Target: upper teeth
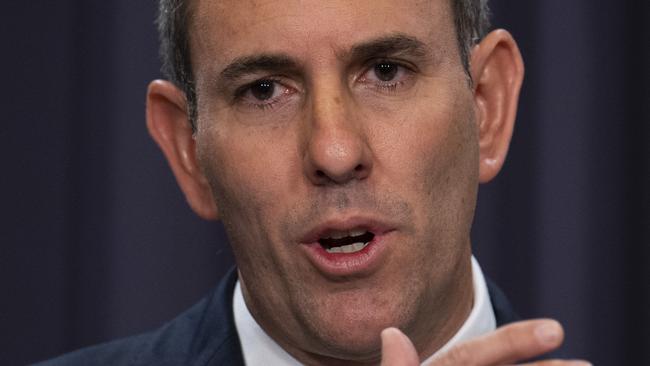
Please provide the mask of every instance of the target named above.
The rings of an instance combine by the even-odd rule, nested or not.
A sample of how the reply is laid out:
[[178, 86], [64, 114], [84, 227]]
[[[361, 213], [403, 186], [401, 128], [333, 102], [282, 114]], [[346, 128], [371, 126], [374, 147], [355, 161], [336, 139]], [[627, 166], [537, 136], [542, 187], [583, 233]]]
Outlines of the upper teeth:
[[358, 242], [359, 243], [354, 243], [349, 245], [345, 245], [337, 247], [334, 247], [326, 249], [327, 252], [332, 253], [353, 253], [357, 252], [361, 250], [366, 247], [368, 243]]
[[362, 235], [367, 232], [365, 231], [367, 230], [357, 229], [353, 229], [355, 230], [343, 231], [333, 231], [329, 232], [327, 236], [324, 238], [339, 239], [347, 237], [353, 237]]

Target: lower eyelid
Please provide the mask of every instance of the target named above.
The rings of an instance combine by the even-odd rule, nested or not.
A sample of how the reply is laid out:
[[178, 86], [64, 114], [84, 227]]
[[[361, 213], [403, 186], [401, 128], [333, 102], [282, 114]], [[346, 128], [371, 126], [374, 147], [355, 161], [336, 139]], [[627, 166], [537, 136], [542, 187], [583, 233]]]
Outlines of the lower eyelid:
[[292, 101], [290, 100], [297, 92], [289, 88], [285, 87], [288, 91], [283, 93], [274, 100], [271, 100], [267, 102], [257, 102], [249, 101], [242, 97], [239, 102], [243, 108], [258, 110], [262, 110], [271, 109], [284, 106], [286, 103], [290, 103]]
[[400, 79], [401, 80], [383, 82], [379, 82], [372, 80], [366, 80], [361, 83], [365, 84], [368, 87], [379, 89], [395, 89], [401, 87], [407, 87], [411, 83], [415, 81], [414, 75], [406, 75], [406, 76]]
[[404, 82], [403, 81], [399, 81], [397, 82], [382, 84], [381, 84], [377, 86], [383, 88], [387, 89], [390, 89], [398, 87], [404, 84]]

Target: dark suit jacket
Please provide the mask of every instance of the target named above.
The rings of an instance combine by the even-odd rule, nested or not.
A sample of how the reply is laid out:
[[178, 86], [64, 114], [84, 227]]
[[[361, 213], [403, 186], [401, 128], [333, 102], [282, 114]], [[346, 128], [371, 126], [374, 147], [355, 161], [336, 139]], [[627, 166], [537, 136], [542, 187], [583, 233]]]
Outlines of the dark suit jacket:
[[[159, 329], [152, 332], [82, 349], [36, 365], [39, 366], [70, 366], [115, 365], [142, 366], [146, 365], [157, 366], [175, 366], [186, 365], [205, 366], [228, 365], [244, 365], [239, 338], [235, 327], [232, 306], [233, 291], [237, 278], [237, 271], [232, 269], [221, 281], [213, 293], [176, 318]], [[517, 320], [516, 316], [502, 292], [488, 280], [488, 288], [498, 326]]]

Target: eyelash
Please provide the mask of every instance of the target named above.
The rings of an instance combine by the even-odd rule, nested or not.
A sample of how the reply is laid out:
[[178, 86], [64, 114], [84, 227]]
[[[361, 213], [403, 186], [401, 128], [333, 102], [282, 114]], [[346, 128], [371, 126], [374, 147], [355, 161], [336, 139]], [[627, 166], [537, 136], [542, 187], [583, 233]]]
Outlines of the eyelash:
[[[390, 64], [398, 67], [398, 74], [400, 71], [406, 74], [404, 78], [411, 78], [415, 72], [416, 74], [415, 68], [402, 62], [389, 59], [376, 59], [368, 63], [367, 66], [361, 76], [357, 81], [364, 83], [369, 81], [365, 77], [368, 73], [373, 72], [375, 67], [382, 64]], [[392, 93], [396, 92], [398, 88], [403, 87], [407, 80], [399, 80], [397, 81], [388, 81], [384, 82], [380, 81], [370, 81], [373, 85], [370, 86], [377, 91], [382, 92], [387, 92]]]
[[259, 84], [263, 81], [272, 82], [276, 87], [280, 86], [284, 88], [289, 89], [288, 87], [284, 86], [279, 78], [275, 77], [265, 77], [246, 84], [240, 87], [235, 91], [234, 96], [234, 103], [241, 103], [245, 104], [245, 106], [257, 108], [263, 110], [272, 109], [280, 102], [277, 98], [268, 102], [251, 102], [245, 101], [247, 93], [251, 93], [253, 87]]
[[[368, 82], [365, 75], [374, 71], [375, 67], [381, 64], [390, 64], [396, 66], [399, 72], [407, 73], [406, 78], [410, 78], [416, 71], [412, 67], [408, 66], [401, 62], [387, 59], [378, 59], [367, 63], [365, 70], [357, 80], [357, 82], [366, 83], [372, 83], [372, 88], [379, 92], [383, 92], [394, 93], [399, 88], [405, 84], [404, 80], [380, 82], [374, 81]], [[280, 79], [276, 77], [265, 77], [246, 84], [238, 88], [234, 94], [234, 103], [243, 103], [247, 106], [257, 108], [262, 110], [273, 109], [281, 102], [280, 98], [275, 98], [266, 102], [251, 102], [245, 101], [247, 93], [251, 93], [252, 88], [264, 81], [270, 82], [274, 83], [275, 87], [281, 87], [287, 89], [281, 94], [287, 94], [292, 93], [291, 88], [284, 85]]]

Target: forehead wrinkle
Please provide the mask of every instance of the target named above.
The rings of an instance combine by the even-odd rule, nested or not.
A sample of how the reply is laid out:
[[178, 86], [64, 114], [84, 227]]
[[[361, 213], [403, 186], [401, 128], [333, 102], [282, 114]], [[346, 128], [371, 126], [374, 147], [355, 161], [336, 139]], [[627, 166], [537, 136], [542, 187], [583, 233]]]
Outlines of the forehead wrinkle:
[[[349, 50], [335, 49], [336, 56], [340, 59], [351, 59], [355, 60], [362, 59], [384, 55], [393, 55], [405, 53], [417, 57], [422, 58], [426, 56], [428, 48], [426, 44], [415, 37], [400, 33], [396, 33], [383, 36], [353, 45]], [[218, 84], [222, 84], [239, 78], [247, 74], [251, 74], [258, 71], [295, 72], [301, 68], [301, 63], [296, 58], [284, 53], [261, 53], [237, 57], [232, 61], [219, 73], [218, 80]]]
[[[316, 54], [312, 53], [302, 54], [306, 49], [300, 45], [294, 43], [287, 53], [277, 47], [269, 48], [270, 53], [278, 52], [279, 57], [293, 56], [294, 60], [306, 58], [300, 64], [293, 62], [300, 67], [290, 71], [306, 71], [314, 66], [329, 62], [326, 58], [333, 53], [338, 61], [347, 64], [354, 62], [363, 62], [374, 57], [405, 56], [419, 58], [418, 63], [423, 61], [429, 64], [436, 64], [445, 59], [445, 55], [448, 51], [433, 33], [439, 33], [431, 29], [422, 34], [415, 35], [402, 32], [398, 29], [388, 30], [382, 33], [366, 35], [368, 40], [362, 39], [353, 44], [349, 42], [341, 43], [330, 38], [329, 51], [322, 49]], [[216, 44], [225, 38], [230, 38], [243, 30], [228, 26], [215, 43], [214, 39], [196, 42], [209, 34], [206, 29], [199, 29], [212, 26], [204, 16], [202, 21], [197, 21], [201, 14], [193, 14], [190, 28], [194, 28], [190, 41], [194, 40], [191, 46], [192, 56], [196, 56], [197, 48], [202, 49], [201, 53], [208, 53], [215, 50]], [[203, 69], [203, 79], [212, 90], [223, 90], [223, 84], [219, 74], [221, 66], [226, 62], [215, 62], [219, 58], [238, 55], [232, 53], [237, 50], [228, 47], [220, 52], [221, 56], [199, 65], [195, 57], [191, 58], [196, 80], [199, 69]], [[225, 2], [221, 1], [210, 3], [203, 0], [190, 1], [194, 8], [203, 3], [212, 7], [216, 7], [220, 17], [225, 15]], [[273, 2], [266, 0], [258, 1], [252, 0], [247, 3], [253, 12], [257, 13]], [[430, 1], [417, 1], [415, 5], [423, 12], [432, 10]], [[267, 14], [266, 20], [288, 16], [287, 12], [281, 15]], [[449, 10], [445, 6], [441, 13], [446, 14]], [[267, 48], [263, 45], [273, 46], [265, 42], [261, 47]], [[306, 63], [308, 59], [313, 59], [314, 64], [310, 61]], [[307, 35], [313, 42], [315, 39]], [[262, 21], [257, 18], [254, 22]], [[301, 54], [294, 55], [294, 51]]]
[[361, 42], [352, 46], [348, 52], [343, 53], [339, 50], [339, 57], [349, 57], [355, 59], [364, 58], [384, 54], [392, 55], [396, 54], [405, 53], [418, 57], [425, 57], [429, 48], [424, 42], [420, 41], [417, 37], [402, 33], [397, 32]]

